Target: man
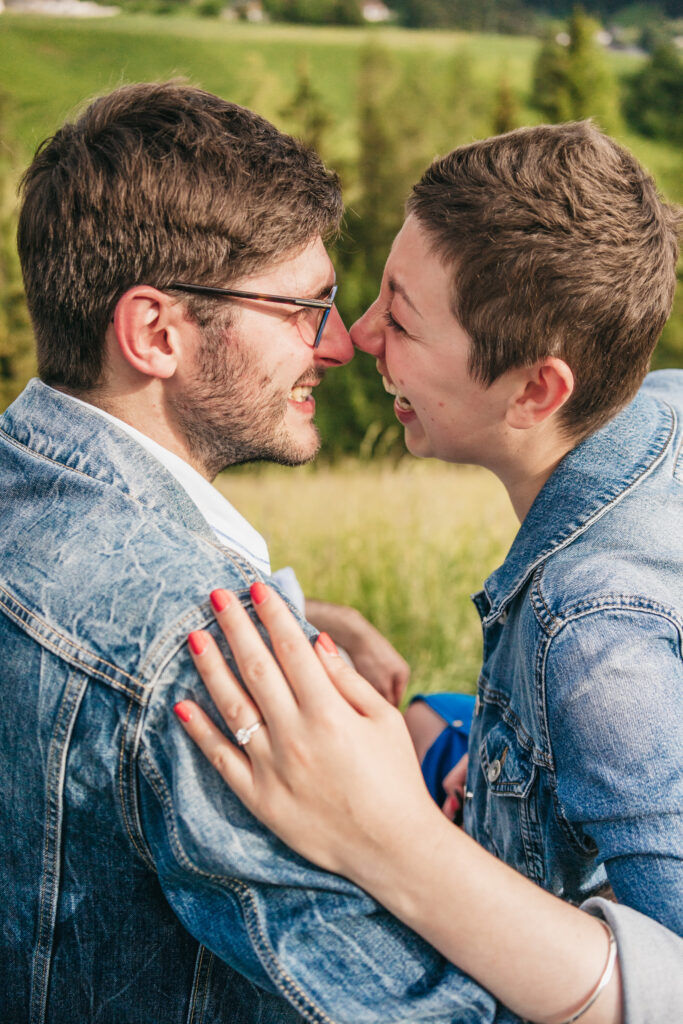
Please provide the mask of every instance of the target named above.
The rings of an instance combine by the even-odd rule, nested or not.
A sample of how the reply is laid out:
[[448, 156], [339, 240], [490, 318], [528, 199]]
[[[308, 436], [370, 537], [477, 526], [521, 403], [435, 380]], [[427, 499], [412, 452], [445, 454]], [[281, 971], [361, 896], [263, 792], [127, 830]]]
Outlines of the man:
[[252, 113], [198, 90], [176, 85], [138, 85], [104, 96], [42, 146], [24, 178], [18, 245], [36, 337], [40, 375], [0, 419], [0, 650], [2, 785], [3, 940], [0, 950], [3, 1024], [25, 1021], [268, 1023], [296, 1020], [348, 1022], [490, 1021], [496, 1012], [492, 998], [349, 883], [312, 868], [265, 831], [222, 784], [176, 723], [171, 706], [189, 693], [209, 707], [186, 648], [187, 632], [208, 626], [214, 617], [205, 594], [216, 585], [236, 590], [251, 610], [248, 587], [268, 570], [267, 552], [246, 523], [217, 499], [208, 482], [224, 466], [259, 458], [293, 464], [310, 460], [317, 450], [313, 392], [326, 370], [350, 359], [352, 344], [334, 306], [335, 276], [322, 239], [337, 226], [342, 211], [338, 183], [314, 155]]

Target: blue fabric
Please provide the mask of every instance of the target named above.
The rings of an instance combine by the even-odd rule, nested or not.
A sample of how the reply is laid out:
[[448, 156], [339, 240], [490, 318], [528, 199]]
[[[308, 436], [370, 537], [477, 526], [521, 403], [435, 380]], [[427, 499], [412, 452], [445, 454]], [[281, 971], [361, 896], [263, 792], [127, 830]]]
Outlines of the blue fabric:
[[104, 419], [35, 381], [0, 419], [0, 700], [0, 862], [3, 871], [0, 928], [1, 1024], [84, 1022], [103, 1024], [283, 1024], [303, 1020], [320, 1024], [482, 1024], [509, 1019], [493, 998], [350, 882], [316, 868], [287, 848], [250, 815], [181, 728], [171, 709], [176, 701], [190, 696], [217, 716], [187, 652], [187, 632], [206, 627], [221, 641], [207, 595], [216, 586], [233, 590], [257, 622], [247, 588], [260, 574], [220, 543], [181, 487], [144, 449]]
[[474, 598], [483, 624], [483, 661], [470, 737], [464, 828], [484, 847], [555, 894], [578, 904], [609, 882], [618, 900], [683, 934], [683, 775], [680, 769], [683, 729], [683, 371], [661, 371], [649, 376], [635, 400], [606, 426], [566, 455], [540, 492], [521, 527], [506, 560]]
[[469, 735], [474, 708], [474, 696], [457, 693], [440, 693], [428, 695], [419, 695], [414, 699], [425, 703], [444, 719], [445, 727], [426, 752], [422, 762], [422, 773], [430, 793], [439, 806], [443, 806], [446, 796], [442, 783], [443, 779], [467, 751]]

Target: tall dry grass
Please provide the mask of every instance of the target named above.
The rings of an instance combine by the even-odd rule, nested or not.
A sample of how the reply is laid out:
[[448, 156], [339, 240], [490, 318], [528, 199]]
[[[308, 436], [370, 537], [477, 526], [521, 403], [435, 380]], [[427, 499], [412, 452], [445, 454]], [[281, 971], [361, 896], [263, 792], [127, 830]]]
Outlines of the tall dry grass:
[[386, 463], [350, 463], [340, 467], [264, 468], [221, 475], [217, 487], [265, 535], [270, 547], [273, 567], [293, 565], [308, 596], [354, 605], [388, 636], [412, 666], [411, 692], [447, 689], [472, 691], [477, 681], [481, 652], [480, 620], [468, 596], [503, 559], [518, 526], [504, 490], [494, 477], [482, 470], [404, 458], [397, 466]]

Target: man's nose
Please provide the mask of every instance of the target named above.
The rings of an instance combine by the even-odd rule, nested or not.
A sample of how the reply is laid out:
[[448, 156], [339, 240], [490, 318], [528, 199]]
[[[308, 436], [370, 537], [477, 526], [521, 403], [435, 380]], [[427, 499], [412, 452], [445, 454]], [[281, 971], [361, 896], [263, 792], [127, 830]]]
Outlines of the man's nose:
[[330, 367], [343, 365], [349, 362], [353, 357], [354, 351], [349, 334], [336, 307], [333, 305], [324, 328], [319, 346], [314, 351], [315, 360]]

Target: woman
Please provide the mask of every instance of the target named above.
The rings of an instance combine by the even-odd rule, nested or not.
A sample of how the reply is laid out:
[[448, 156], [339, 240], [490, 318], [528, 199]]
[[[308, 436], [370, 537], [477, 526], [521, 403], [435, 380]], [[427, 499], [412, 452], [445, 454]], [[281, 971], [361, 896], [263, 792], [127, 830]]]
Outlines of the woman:
[[[175, 708], [185, 728], [247, 806], [294, 849], [323, 867], [352, 879], [524, 1019], [551, 1024], [573, 1020], [579, 1010], [597, 996], [581, 1017], [585, 1024], [674, 1024], [683, 1005], [682, 939], [632, 909], [596, 897], [585, 904], [586, 913], [550, 895], [490, 855], [440, 813], [425, 787], [402, 715], [337, 655], [331, 638], [321, 633], [313, 651], [278, 593], [259, 583], [252, 585], [253, 602], [286, 672], [286, 679], [266, 649], [239, 600], [222, 590], [210, 595], [219, 622], [255, 700], [250, 699], [229, 670], [213, 638], [205, 631], [190, 635], [190, 646], [195, 664], [226, 723], [235, 733], [264, 721], [240, 749], [228, 741], [198, 706], [186, 700]], [[605, 970], [612, 950], [600, 921], [608, 921], [618, 940], [620, 954], [609, 977]]]
[[[522, 526], [509, 555], [475, 598], [484, 629], [484, 657], [471, 735], [463, 830], [455, 829], [427, 795], [404, 722], [319, 640], [317, 659], [294, 629], [275, 593], [256, 584], [252, 596], [286, 675], [265, 652], [234, 598], [220, 591], [212, 599], [253, 701], [236, 686], [206, 633], [190, 639], [197, 666], [244, 751], [234, 749], [192, 705], [179, 705], [186, 727], [248, 806], [291, 845], [322, 866], [352, 878], [519, 1015], [539, 1021], [645, 1021], [651, 1011], [629, 941], [634, 914], [666, 958], [675, 940], [646, 918], [681, 928], [680, 744], [683, 612], [681, 461], [682, 374], [657, 375], [640, 390], [652, 349], [670, 308], [675, 276], [676, 220], [634, 159], [587, 124], [529, 128], [454, 151], [428, 170], [408, 201], [408, 217], [390, 252], [378, 299], [351, 331], [355, 345], [374, 355], [412, 454], [486, 466], [502, 479]], [[631, 909], [590, 904], [605, 920], [580, 912], [543, 890], [579, 903], [605, 880]], [[680, 995], [667, 973], [653, 1019], [664, 1020]], [[620, 932], [624, 1008], [611, 927]]]

